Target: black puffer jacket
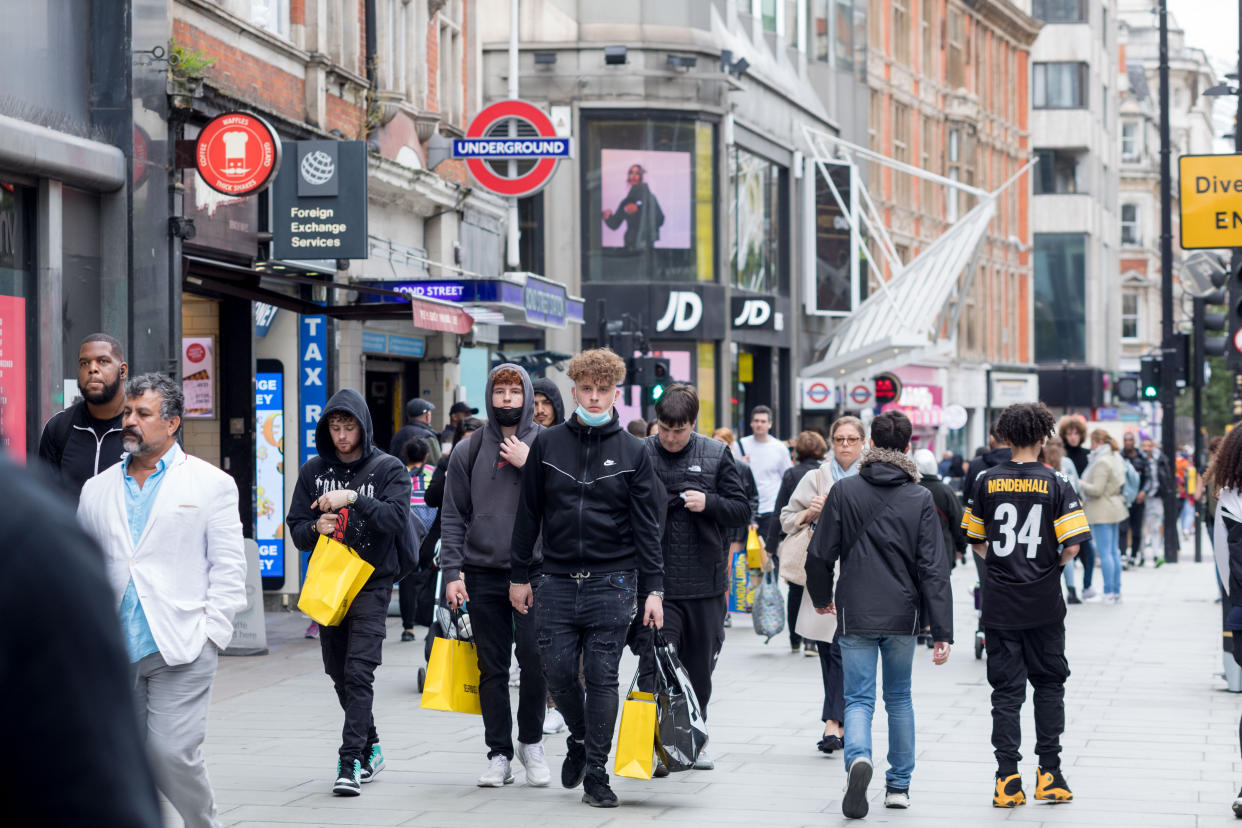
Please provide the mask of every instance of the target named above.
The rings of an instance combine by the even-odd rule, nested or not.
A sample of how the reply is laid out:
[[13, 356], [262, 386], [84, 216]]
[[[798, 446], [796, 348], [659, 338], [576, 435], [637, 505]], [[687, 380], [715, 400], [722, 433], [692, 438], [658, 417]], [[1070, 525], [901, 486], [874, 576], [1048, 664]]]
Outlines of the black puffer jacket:
[[[657, 475], [667, 493], [667, 503], [662, 515], [662, 547], [666, 599], [694, 599], [720, 596], [728, 591], [727, 529], [747, 526], [751, 515], [751, 506], [731, 453], [723, 443], [693, 433], [686, 448], [675, 454], [664, 449], [657, 436], [647, 437], [645, 444]], [[688, 490], [702, 491], [706, 496], [706, 509], [700, 513], [689, 512], [680, 494]]]
[[[859, 475], [838, 481], [830, 491], [808, 552], [806, 587], [817, 609], [835, 602], [841, 634], [880, 635], [915, 635], [923, 625], [930, 625], [934, 640], [952, 642], [952, 599], [947, 558], [931, 493], [915, 483], [920, 478], [912, 460], [902, 453], [875, 448], [864, 455]], [[840, 583], [834, 585], [833, 567], [839, 558], [841, 565]], [[929, 618], [920, 620], [920, 607], [926, 606]]]

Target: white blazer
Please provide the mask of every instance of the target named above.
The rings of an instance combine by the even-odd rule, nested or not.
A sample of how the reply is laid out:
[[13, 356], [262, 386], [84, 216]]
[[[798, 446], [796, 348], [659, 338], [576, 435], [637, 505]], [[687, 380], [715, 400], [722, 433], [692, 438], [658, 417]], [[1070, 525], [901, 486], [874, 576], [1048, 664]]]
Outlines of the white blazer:
[[247, 605], [246, 586], [247, 571], [236, 484], [230, 476], [201, 459], [175, 448], [136, 548], [132, 540], [127, 513], [123, 464], [117, 463], [84, 484], [77, 514], [86, 531], [101, 544], [118, 611], [131, 577], [160, 654], [169, 666], [190, 663], [199, 656], [208, 638], [223, 650], [231, 641], [233, 615]]

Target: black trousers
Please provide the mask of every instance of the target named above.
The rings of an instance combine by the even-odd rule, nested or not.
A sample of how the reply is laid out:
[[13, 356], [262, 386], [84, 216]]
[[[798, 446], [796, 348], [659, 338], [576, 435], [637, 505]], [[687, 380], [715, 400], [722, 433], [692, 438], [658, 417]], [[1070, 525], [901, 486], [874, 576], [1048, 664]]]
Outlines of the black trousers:
[[839, 626], [831, 644], [819, 642], [818, 651], [824, 689], [824, 701], [821, 718], [825, 723], [831, 720], [843, 725], [845, 707], [842, 658], [839, 643]]
[[1025, 630], [1006, 630], [986, 627], [987, 676], [992, 689], [993, 744], [999, 772], [1003, 775], [1016, 774], [1021, 755], [1020, 711], [1025, 699], [1027, 681], [1032, 685], [1036, 734], [1035, 751], [1041, 767], [1047, 770], [1060, 767], [1060, 738], [1065, 725], [1064, 684], [1070, 673], [1065, 654], [1065, 629], [1063, 621]]
[[359, 592], [342, 623], [337, 626], [320, 626], [319, 640], [326, 674], [331, 677], [337, 697], [345, 715], [339, 754], [343, 759], [365, 760], [378, 738], [372, 712], [374, 696], [373, 689], [374, 671], [382, 662], [381, 651], [386, 632], [386, 616], [392, 590], [391, 582], [367, 586]]
[[803, 598], [805, 590], [803, 586], [788, 582], [787, 611], [786, 618], [791, 648], [795, 650], [801, 646], [803, 639], [795, 631], [795, 624]]
[[505, 570], [489, 570], [467, 567], [463, 573], [469, 597], [468, 609], [477, 650], [480, 678], [479, 691], [489, 759], [498, 755], [513, 759], [511, 698], [508, 684], [511, 659], [515, 644], [520, 673], [518, 716], [518, 740], [525, 744], [541, 743], [543, 721], [546, 708], [546, 685], [541, 668], [533, 613], [523, 615], [516, 612], [509, 601], [509, 572]]
[[1119, 553], [1124, 556], [1129, 548], [1131, 557], [1138, 557], [1142, 548], [1146, 504], [1136, 502], [1130, 508], [1128, 519], [1120, 524], [1119, 531]]
[[[727, 595], [695, 599], [668, 599], [663, 603], [664, 617], [663, 635], [685, 668], [705, 719], [713, 687], [712, 675], [725, 638], [723, 620], [727, 602]], [[643, 626], [641, 617], [636, 617], [630, 646], [640, 656], [639, 675], [639, 689], [649, 692], [653, 690], [654, 661], [651, 629]]]
[[[1242, 666], [1242, 631], [1234, 631], [1232, 637], [1232, 650], [1235, 661], [1239, 666]], [[1239, 745], [1241, 751], [1242, 749], [1242, 718], [1240, 718], [1239, 725]], [[1227, 607], [1229, 603], [1227, 596], [1223, 602]]]

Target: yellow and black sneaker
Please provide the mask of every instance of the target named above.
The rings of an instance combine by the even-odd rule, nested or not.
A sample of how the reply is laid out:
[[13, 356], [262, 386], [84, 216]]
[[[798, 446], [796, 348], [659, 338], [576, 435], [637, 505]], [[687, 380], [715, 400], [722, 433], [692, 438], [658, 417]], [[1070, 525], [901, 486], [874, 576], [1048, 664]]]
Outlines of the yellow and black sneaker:
[[1056, 802], [1069, 802], [1073, 800], [1073, 795], [1059, 768], [1048, 770], [1038, 767], [1037, 772], [1037, 784], [1034, 796], [1036, 800]]
[[997, 808], [1012, 808], [1026, 804], [1026, 798], [1024, 793], [1020, 774], [1015, 773], [1007, 776], [996, 775], [995, 790], [993, 798], [993, 806]]

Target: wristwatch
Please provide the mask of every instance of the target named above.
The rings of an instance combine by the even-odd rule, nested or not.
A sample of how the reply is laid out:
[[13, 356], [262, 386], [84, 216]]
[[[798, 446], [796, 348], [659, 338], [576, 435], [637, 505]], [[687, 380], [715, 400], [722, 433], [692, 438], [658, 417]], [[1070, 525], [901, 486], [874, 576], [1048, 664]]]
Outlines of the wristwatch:
[[350, 505], [354, 504], [358, 498], [358, 492], [349, 489], [347, 496], [347, 504]]
[[662, 600], [664, 596], [664, 591], [652, 591], [647, 594], [651, 597], [657, 597]]

